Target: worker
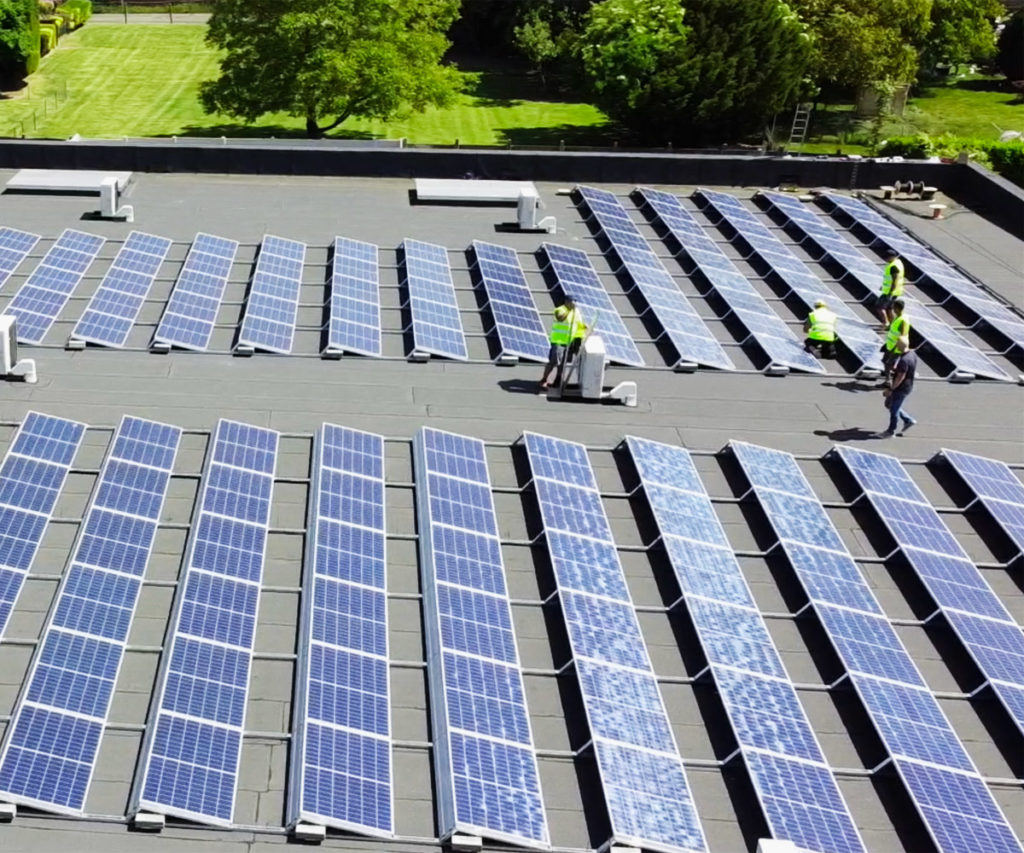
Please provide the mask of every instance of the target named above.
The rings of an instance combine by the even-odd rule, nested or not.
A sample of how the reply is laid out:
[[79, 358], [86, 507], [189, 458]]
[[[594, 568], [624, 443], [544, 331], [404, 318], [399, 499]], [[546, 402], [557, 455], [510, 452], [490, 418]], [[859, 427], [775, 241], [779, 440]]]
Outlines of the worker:
[[566, 359], [566, 349], [568, 348], [568, 359], [574, 357], [586, 332], [586, 326], [579, 311], [572, 298], [566, 297], [563, 304], [555, 308], [554, 313], [555, 320], [552, 325], [549, 337], [550, 345], [548, 360], [540, 381], [540, 389], [545, 390], [550, 387], [548, 379], [552, 371], [557, 367], [556, 385], [561, 385], [561, 374], [563, 363]]
[[822, 299], [818, 299], [814, 304], [814, 309], [808, 316], [803, 326], [806, 337], [803, 348], [809, 353], [814, 353], [826, 358], [835, 358], [836, 327], [837, 319], [835, 313], [828, 309], [826, 302]]
[[905, 300], [898, 298], [892, 302], [893, 318], [889, 325], [883, 348], [884, 385], [890, 385], [894, 366], [900, 354], [898, 343], [900, 338], [905, 337], [909, 340], [910, 330], [910, 321], [904, 314], [905, 306]]
[[883, 271], [883, 279], [880, 294], [876, 301], [876, 310], [883, 325], [888, 328], [894, 320], [893, 302], [902, 297], [905, 281], [905, 272], [903, 263], [896, 252], [890, 248], [885, 251], [886, 264]]
[[897, 423], [902, 420], [903, 430], [899, 435], [903, 435], [918, 422], [903, 406], [913, 390], [917, 366], [917, 356], [910, 348], [909, 340], [905, 335], [897, 339], [896, 348], [898, 355], [894, 368], [891, 389], [883, 392], [885, 397], [885, 406], [889, 411], [889, 422], [886, 429], [875, 434], [875, 438], [889, 438], [896, 434]]

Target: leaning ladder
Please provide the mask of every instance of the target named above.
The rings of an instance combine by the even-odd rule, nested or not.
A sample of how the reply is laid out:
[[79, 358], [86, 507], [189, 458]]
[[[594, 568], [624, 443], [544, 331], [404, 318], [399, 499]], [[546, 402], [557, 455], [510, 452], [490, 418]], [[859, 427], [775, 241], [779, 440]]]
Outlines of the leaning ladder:
[[809, 127], [810, 121], [812, 104], [808, 103], [799, 103], [796, 108], [794, 114], [789, 141], [790, 146], [801, 144], [805, 141]]

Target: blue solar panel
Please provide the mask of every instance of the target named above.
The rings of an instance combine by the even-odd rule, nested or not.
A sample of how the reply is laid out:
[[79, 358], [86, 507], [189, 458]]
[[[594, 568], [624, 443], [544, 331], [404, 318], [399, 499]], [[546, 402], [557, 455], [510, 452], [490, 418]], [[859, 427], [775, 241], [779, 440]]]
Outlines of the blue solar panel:
[[586, 254], [582, 250], [544, 243], [538, 251], [542, 264], [550, 269], [563, 293], [573, 299], [584, 315], [584, 319], [590, 326], [598, 329], [610, 360], [623, 364], [641, 366], [645, 363], [611, 298]]
[[726, 369], [736, 367], [701, 319], [616, 197], [608, 192], [587, 187], [576, 187], [582, 202], [590, 210], [625, 270], [633, 280], [677, 353], [679, 362], [688, 362]]
[[935, 457], [948, 462], [964, 481], [1015, 545], [1020, 552], [1024, 552], [1024, 485], [1009, 466], [1000, 461], [961, 452], [944, 449]]
[[17, 268], [34, 248], [41, 238], [37, 235], [4, 226], [0, 228], [0, 288], [4, 285]]
[[306, 247], [304, 243], [267, 235], [263, 239], [252, 280], [237, 344], [283, 354], [291, 353], [293, 343]]
[[59, 237], [3, 311], [17, 318], [18, 340], [25, 343], [40, 343], [65, 306], [104, 244], [105, 238], [68, 229]]
[[278, 441], [277, 432], [221, 419], [211, 439], [196, 514], [190, 535], [186, 567], [180, 582], [169, 643], [163, 657], [133, 800], [137, 808], [216, 825], [231, 824], [265, 550]]
[[293, 742], [289, 792], [289, 822], [302, 821], [388, 838], [394, 831], [387, 634], [386, 539], [384, 504], [384, 443], [382, 437], [325, 423], [318, 434], [314, 452], [302, 614], [300, 619], [299, 672], [293, 715]]
[[403, 278], [407, 291], [407, 305], [411, 320], [413, 352], [428, 353], [458, 360], [468, 360], [468, 353], [458, 303], [446, 250], [442, 246], [406, 239], [402, 244]]
[[164, 238], [133, 231], [125, 241], [71, 334], [71, 338], [118, 348], [123, 347], [173, 241]]
[[[579, 444], [528, 432], [523, 437], [566, 623], [615, 842], [660, 850], [705, 850], [706, 844], [658, 686], [642, 636], [586, 450]], [[577, 506], [566, 508], [569, 499]]]
[[417, 435], [414, 446], [419, 517], [426, 523], [420, 538], [421, 567], [437, 793], [438, 822], [442, 839], [457, 831], [466, 831], [509, 843], [541, 848], [548, 846], [549, 839], [504, 570], [483, 441], [423, 427]]
[[502, 354], [540, 361], [547, 360], [549, 345], [548, 333], [538, 311], [515, 250], [502, 246], [474, 241], [471, 245], [475, 263], [482, 284], [486, 292], [495, 330]]
[[[126, 416], [121, 422], [103, 466], [70, 561], [26, 681], [26, 689], [13, 714], [0, 755], [0, 796], [7, 800], [61, 813], [82, 814], [99, 747], [99, 734], [105, 724], [119, 668], [167, 489], [181, 433], [179, 428]], [[71, 755], [65, 744], [53, 741], [54, 728], [69, 731], [81, 727], [83, 736]], [[154, 454], [162, 464], [153, 466]]]
[[5, 627], [41, 541], [72, 462], [84, 435], [86, 425], [29, 411], [23, 420], [0, 466], [0, 636], [4, 634]]
[[332, 262], [332, 277], [327, 344], [327, 350], [349, 352], [371, 356], [380, 356], [382, 352], [380, 308], [378, 249], [377, 245], [337, 236], [334, 243]]

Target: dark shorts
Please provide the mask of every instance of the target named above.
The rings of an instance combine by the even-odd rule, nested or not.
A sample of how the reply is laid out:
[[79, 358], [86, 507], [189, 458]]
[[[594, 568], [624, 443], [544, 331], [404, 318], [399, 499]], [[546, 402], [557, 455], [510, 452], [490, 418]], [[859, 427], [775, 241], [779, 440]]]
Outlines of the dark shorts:
[[877, 295], [875, 303], [875, 308], [879, 310], [888, 310], [893, 306], [894, 298], [890, 295]]
[[835, 349], [835, 341], [825, 341], [817, 339], [808, 338], [805, 339], [804, 344], [805, 348], [817, 349], [820, 350], [823, 355], [827, 356], [834, 353]]
[[557, 344], [551, 344], [549, 351], [548, 359], [547, 363], [549, 367], [556, 367], [561, 360], [562, 354], [565, 348], [565, 345]]

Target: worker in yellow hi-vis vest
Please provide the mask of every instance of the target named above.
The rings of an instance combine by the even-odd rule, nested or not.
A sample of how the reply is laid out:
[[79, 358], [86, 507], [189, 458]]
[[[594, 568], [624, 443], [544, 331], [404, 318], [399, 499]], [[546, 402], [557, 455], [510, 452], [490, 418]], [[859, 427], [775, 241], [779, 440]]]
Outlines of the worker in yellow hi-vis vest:
[[806, 337], [804, 348], [809, 353], [816, 353], [825, 358], [834, 358], [836, 334], [837, 317], [835, 313], [828, 309], [826, 302], [822, 299], [818, 299], [803, 326]]
[[551, 373], [557, 366], [556, 384], [560, 384], [562, 364], [565, 360], [566, 349], [569, 349], [568, 355], [570, 359], [575, 356], [585, 335], [587, 327], [583, 321], [582, 314], [571, 298], [566, 297], [563, 305], [556, 307], [554, 311], [555, 319], [549, 335], [550, 345], [548, 360], [540, 381], [540, 388], [544, 390], [550, 387], [548, 380]]
[[875, 308], [882, 323], [887, 328], [891, 325], [896, 315], [893, 309], [893, 302], [903, 296], [905, 281], [905, 271], [903, 263], [895, 250], [889, 249], [885, 252], [886, 264], [883, 271], [883, 279], [880, 293], [876, 300]]

